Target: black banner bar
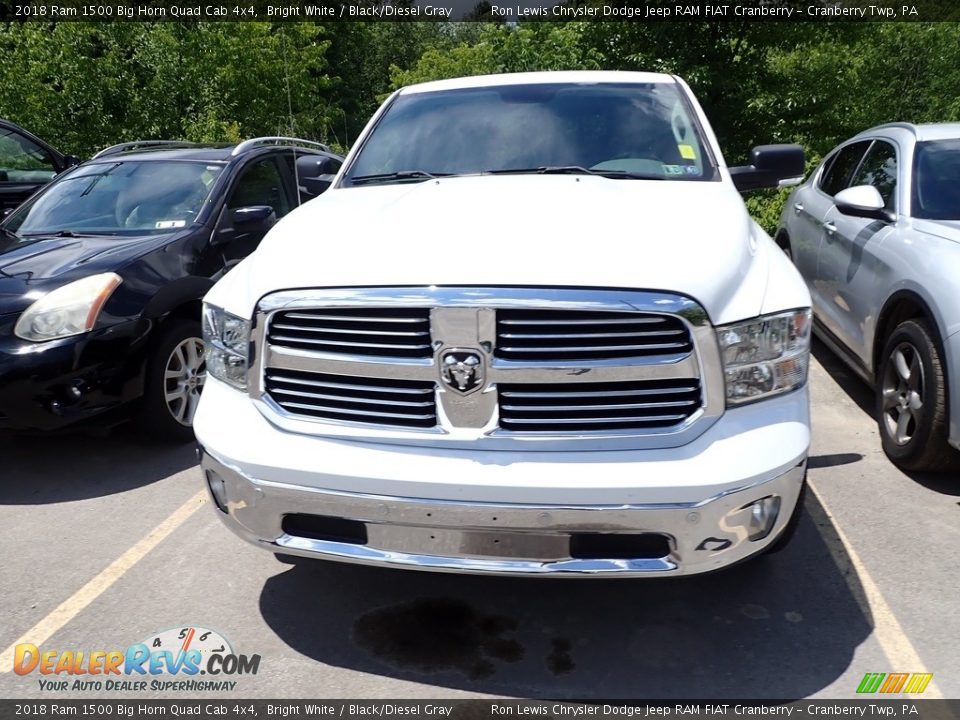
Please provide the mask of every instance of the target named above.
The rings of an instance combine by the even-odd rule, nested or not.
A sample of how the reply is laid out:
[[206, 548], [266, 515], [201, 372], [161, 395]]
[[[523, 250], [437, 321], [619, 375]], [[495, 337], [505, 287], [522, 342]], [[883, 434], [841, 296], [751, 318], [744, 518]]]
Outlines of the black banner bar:
[[245, 21], [275, 22], [400, 21], [561, 22], [565, 21], [696, 22], [960, 22], [960, 4], [946, 0], [535, 0], [500, 0], [489, 3], [489, 12], [477, 14], [473, 0], [70, 0], [5, 0], [0, 6], [0, 21], [27, 22], [176, 22]]
[[481, 720], [507, 718], [542, 718], [546, 720], [578, 720], [590, 718], [641, 719], [679, 718], [683, 720], [755, 720], [765, 718], [789, 718], [793, 720], [848, 718], [868, 720], [957, 720], [960, 716], [960, 700], [928, 700], [905, 697], [893, 699], [866, 696], [861, 700], [742, 701], [672, 701], [596, 700], [583, 701], [523, 700], [288, 700], [146, 699], [142, 700], [120, 699], [83, 700], [68, 699], [18, 700], [0, 700], [0, 719], [31, 718], [35, 720], [51, 720], [70, 717], [97, 720], [120, 718], [193, 718], [227, 720], [243, 720], [271, 718], [346, 718], [350, 720], [378, 718], [400, 718], [408, 720]]

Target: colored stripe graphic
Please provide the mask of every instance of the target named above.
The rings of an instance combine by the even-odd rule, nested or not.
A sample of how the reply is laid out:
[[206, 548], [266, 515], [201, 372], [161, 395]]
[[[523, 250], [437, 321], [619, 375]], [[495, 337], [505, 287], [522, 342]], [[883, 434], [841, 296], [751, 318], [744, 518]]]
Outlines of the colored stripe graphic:
[[931, 673], [914, 673], [903, 692], [916, 694], [923, 693], [932, 678], [933, 674]]
[[886, 673], [866, 673], [859, 686], [857, 689], [857, 693], [862, 694], [871, 694], [876, 692], [885, 677]]
[[879, 692], [882, 693], [899, 693], [909, 676], [909, 673], [890, 673]]
[[933, 678], [933, 673], [866, 673], [856, 691], [859, 694], [872, 694], [876, 693], [893, 694], [903, 693], [908, 694], [922, 694]]

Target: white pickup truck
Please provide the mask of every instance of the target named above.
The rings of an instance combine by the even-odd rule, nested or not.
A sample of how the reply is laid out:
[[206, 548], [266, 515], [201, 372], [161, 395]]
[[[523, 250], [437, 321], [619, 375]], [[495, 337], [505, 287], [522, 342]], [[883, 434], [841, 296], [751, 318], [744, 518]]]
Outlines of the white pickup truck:
[[737, 191], [789, 183], [803, 174], [803, 149], [794, 145], [758, 146], [748, 166], [727, 168], [703, 110], [683, 81], [670, 75], [609, 72], [557, 72], [472, 77], [410, 86], [394, 93], [373, 117], [326, 193], [283, 218], [253, 254], [222, 279], [205, 297], [204, 322], [208, 378], [194, 423], [205, 477], [217, 513], [238, 536], [274, 553], [425, 570], [566, 577], [668, 576], [713, 571], [785, 544], [799, 518], [810, 437], [807, 380], [811, 320], [808, 290], [790, 262], [748, 214]]

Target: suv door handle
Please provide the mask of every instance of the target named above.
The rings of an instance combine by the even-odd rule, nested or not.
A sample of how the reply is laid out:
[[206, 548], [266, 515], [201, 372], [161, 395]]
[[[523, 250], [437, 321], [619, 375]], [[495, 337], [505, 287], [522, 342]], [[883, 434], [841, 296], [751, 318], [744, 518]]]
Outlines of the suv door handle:
[[804, 207], [802, 203], [798, 202], [794, 204], [794, 212], [798, 214], [803, 211]]
[[828, 236], [832, 236], [836, 233], [837, 229], [834, 223], [830, 222], [826, 222], [823, 224], [823, 228], [827, 235]]

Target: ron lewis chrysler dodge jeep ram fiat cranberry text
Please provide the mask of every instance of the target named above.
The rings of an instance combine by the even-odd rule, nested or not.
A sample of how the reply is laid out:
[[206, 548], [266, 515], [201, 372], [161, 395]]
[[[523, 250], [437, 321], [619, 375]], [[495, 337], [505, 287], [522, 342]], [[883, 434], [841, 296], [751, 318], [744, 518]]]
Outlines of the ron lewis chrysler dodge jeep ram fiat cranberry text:
[[755, 147], [750, 166], [727, 169], [704, 113], [684, 82], [672, 76], [640, 73], [562, 72], [476, 77], [411, 86], [394, 93], [374, 116], [326, 194], [281, 220], [254, 254], [225, 276], [205, 297], [204, 326], [209, 377], [195, 420], [206, 482], [223, 521], [241, 537], [275, 553], [432, 570], [563, 576], [676, 575], [714, 570], [785, 543], [797, 521], [810, 438], [807, 384], [811, 298], [794, 267], [746, 212], [737, 190], [774, 185], [803, 174], [803, 149], [792, 145]]

